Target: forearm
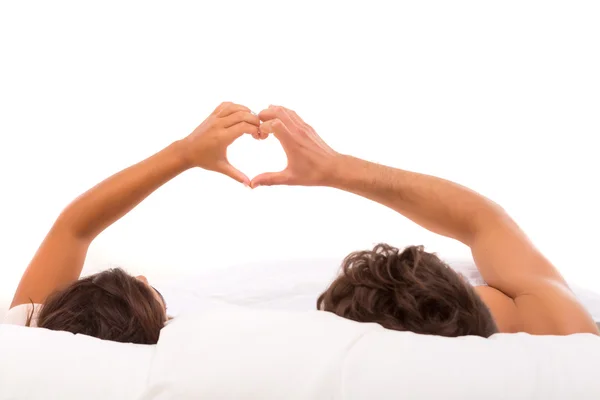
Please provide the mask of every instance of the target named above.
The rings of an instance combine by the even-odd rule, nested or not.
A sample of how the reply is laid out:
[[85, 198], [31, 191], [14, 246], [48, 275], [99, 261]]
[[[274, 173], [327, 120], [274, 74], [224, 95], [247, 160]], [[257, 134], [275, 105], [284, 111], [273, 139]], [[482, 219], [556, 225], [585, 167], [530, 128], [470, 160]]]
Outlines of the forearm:
[[485, 197], [465, 187], [440, 178], [393, 168], [369, 162], [348, 156], [340, 156], [336, 169], [335, 177], [330, 186], [362, 196], [391, 208], [425, 228], [435, 233], [456, 239], [468, 245], [483, 223], [491, 218], [502, 217], [504, 213], [500, 207]]
[[92, 239], [131, 210], [158, 188], [192, 166], [182, 155], [181, 142], [175, 142], [148, 158], [108, 178], [83, 194], [66, 207], [57, 220], [55, 227], [70, 230], [75, 236], [88, 239]]

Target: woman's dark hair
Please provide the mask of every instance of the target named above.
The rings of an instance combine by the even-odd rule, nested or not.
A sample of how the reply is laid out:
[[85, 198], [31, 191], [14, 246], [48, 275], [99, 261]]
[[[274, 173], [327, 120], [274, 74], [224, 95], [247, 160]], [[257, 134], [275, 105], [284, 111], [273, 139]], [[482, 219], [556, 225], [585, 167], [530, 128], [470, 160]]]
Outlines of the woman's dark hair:
[[118, 268], [101, 272], [81, 279], [71, 284], [66, 288], [53, 293], [47, 298], [38, 315], [37, 327], [88, 335], [102, 339], [126, 343], [149, 344], [157, 344], [160, 331], [166, 320], [164, 308], [154, 296], [150, 287]]
[[363, 251], [350, 254], [343, 262], [341, 274], [317, 300], [317, 309], [332, 312], [342, 317], [361, 322], [375, 322], [389, 329], [450, 337], [473, 335], [488, 337], [499, 331], [489, 310], [470, 284], [443, 262], [436, 255], [424, 251], [423, 246], [411, 246], [402, 251], [386, 244], [379, 244], [371, 251]]

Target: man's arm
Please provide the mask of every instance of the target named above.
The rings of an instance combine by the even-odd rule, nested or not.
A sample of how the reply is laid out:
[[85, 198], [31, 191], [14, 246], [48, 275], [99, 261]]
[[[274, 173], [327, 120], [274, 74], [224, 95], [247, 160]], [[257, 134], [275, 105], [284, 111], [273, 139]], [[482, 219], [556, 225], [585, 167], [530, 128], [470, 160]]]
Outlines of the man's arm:
[[585, 309], [577, 300], [558, 271], [532, 244], [521, 230], [502, 208], [488, 199], [462, 186], [436, 177], [395, 169], [336, 153], [327, 146], [311, 127], [292, 111], [281, 107], [271, 107], [258, 114], [264, 122], [260, 130], [267, 133], [272, 132], [281, 142], [288, 156], [288, 168], [282, 172], [262, 174], [253, 180], [252, 187], [276, 184], [329, 186], [359, 195], [389, 207], [430, 231], [458, 240], [470, 247], [475, 261], [483, 277], [490, 286], [497, 289], [500, 296], [506, 296], [509, 306], [503, 308], [513, 315], [521, 330], [532, 333], [547, 334], [566, 334], [584, 332], [598, 333], [596, 325]]
[[495, 288], [514, 301], [516, 317], [522, 331], [543, 334], [565, 334], [585, 332], [598, 333], [596, 325], [586, 310], [578, 301], [557, 269], [539, 252], [509, 215], [498, 205], [470, 189], [440, 178], [406, 171], [371, 163], [351, 157], [341, 156], [332, 186], [367, 198], [389, 207], [430, 231], [458, 240], [470, 247], [476, 264], [483, 277], [490, 287]]
[[225, 102], [215, 110], [207, 120], [185, 139], [175, 142], [152, 156], [108, 178], [76, 199], [64, 209], [52, 227], [24, 273], [14, 296], [11, 307], [31, 302], [42, 304], [48, 295], [78, 279], [82, 269], [88, 248], [94, 238], [108, 227], [126, 214], [161, 186], [189, 168], [199, 167], [223, 173], [241, 182], [249, 184], [248, 178], [229, 164], [226, 157], [227, 146], [244, 133], [256, 133], [261, 122], [245, 107]]
[[[437, 177], [406, 171], [369, 162], [349, 156], [340, 156], [335, 173], [330, 186], [359, 195], [391, 208], [423, 227], [435, 233], [458, 240], [470, 247], [481, 265], [479, 269], [486, 282], [512, 298], [516, 298], [525, 291], [523, 279], [530, 274], [536, 277], [549, 277], [563, 281], [558, 271], [537, 252], [521, 231], [501, 207], [470, 189]], [[498, 264], [492, 261], [516, 246], [521, 254], [519, 259], [529, 264], [538, 265], [535, 269], [515, 265], [514, 262]], [[494, 252], [494, 248], [501, 248], [502, 252]], [[515, 282], [514, 274], [522, 278]], [[492, 232], [496, 232], [495, 238], [490, 237]], [[506, 243], [507, 238], [513, 239]], [[528, 259], [522, 259], [526, 255]]]

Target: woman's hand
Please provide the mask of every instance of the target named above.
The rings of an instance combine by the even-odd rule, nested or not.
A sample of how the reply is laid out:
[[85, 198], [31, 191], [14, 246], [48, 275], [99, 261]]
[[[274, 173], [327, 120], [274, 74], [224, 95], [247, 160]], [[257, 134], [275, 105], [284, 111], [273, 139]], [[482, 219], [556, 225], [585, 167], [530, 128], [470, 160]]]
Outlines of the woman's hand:
[[183, 148], [186, 159], [194, 166], [224, 174], [243, 184], [250, 186], [250, 180], [246, 175], [231, 165], [227, 158], [227, 147], [245, 133], [257, 135], [260, 122], [258, 116], [254, 115], [247, 107], [229, 102], [225, 102], [218, 106], [208, 118], [183, 140], [184, 144]]

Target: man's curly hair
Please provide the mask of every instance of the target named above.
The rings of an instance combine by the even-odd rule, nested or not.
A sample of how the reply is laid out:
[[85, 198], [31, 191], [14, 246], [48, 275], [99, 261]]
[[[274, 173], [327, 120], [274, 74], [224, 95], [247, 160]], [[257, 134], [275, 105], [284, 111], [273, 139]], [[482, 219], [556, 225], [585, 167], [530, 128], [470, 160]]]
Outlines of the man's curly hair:
[[451, 337], [470, 335], [488, 337], [499, 331], [489, 310], [470, 284], [435, 255], [424, 251], [423, 246], [410, 246], [402, 251], [386, 244], [379, 244], [371, 251], [363, 251], [352, 253], [344, 260], [340, 275], [317, 300], [317, 308], [356, 321], [377, 323], [388, 329]]

